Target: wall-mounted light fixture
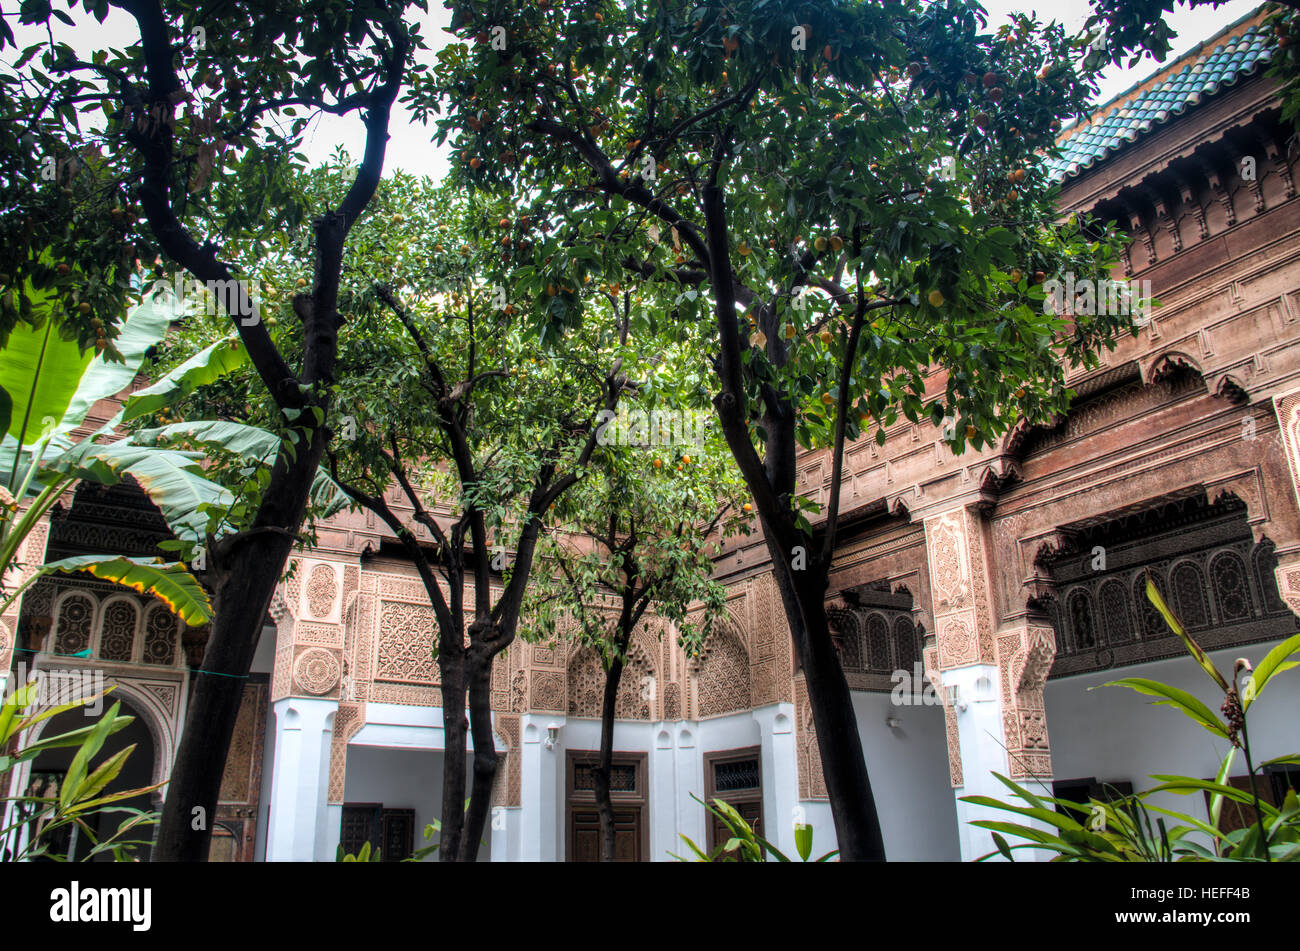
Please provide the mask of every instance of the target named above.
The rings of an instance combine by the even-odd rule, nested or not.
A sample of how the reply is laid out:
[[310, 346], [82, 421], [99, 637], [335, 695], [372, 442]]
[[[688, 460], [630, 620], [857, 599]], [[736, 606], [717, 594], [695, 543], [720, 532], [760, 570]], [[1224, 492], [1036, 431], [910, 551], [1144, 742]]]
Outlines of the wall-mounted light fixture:
[[949, 704], [958, 713], [966, 712], [967, 704], [961, 697], [958, 684], [952, 684], [945, 687]]
[[886, 725], [891, 729], [898, 729], [901, 725], [901, 718], [896, 715], [889, 715], [886, 719]]
[[557, 723], [551, 722], [547, 727], [547, 737], [544, 743], [545, 748], [549, 750], [553, 750], [556, 744], [560, 727]]

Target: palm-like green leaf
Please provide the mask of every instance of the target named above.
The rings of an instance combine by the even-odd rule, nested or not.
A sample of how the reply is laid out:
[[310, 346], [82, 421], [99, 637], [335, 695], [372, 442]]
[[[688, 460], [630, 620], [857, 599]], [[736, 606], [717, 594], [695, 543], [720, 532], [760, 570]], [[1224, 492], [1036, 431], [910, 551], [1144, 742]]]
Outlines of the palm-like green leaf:
[[124, 359], [118, 363], [88, 350], [83, 352], [76, 340], [65, 340], [58, 334], [58, 320], [50, 316], [48, 300], [41, 300], [35, 310], [46, 312], [46, 319], [36, 325], [21, 324], [13, 329], [4, 349], [4, 360], [0, 362], [0, 385], [12, 399], [11, 419], [6, 431], [23, 445], [35, 444], [39, 433], [52, 429], [64, 434], [80, 426], [93, 405], [126, 389], [136, 376], [149, 348], [161, 342], [177, 312], [174, 303], [161, 299], [144, 301], [128, 314], [114, 343]]
[[85, 373], [94, 356], [93, 351], [82, 351], [76, 341], [61, 339], [56, 321], [52, 314], [52, 294], [36, 291], [29, 285], [27, 293], [32, 300], [35, 322], [15, 325], [6, 342], [3, 359], [0, 363], [0, 384], [12, 400], [11, 420], [5, 431], [25, 446], [37, 441], [36, 434], [62, 422]]
[[80, 443], [53, 462], [52, 469], [68, 475], [112, 486], [129, 474], [157, 506], [173, 532], [182, 539], [201, 541], [205, 536], [208, 520], [204, 507], [227, 507], [233, 500], [232, 494], [220, 484], [206, 478], [202, 453], [133, 443], [129, 438], [106, 444]]
[[113, 344], [123, 357], [123, 362], [110, 362], [101, 356], [90, 361], [60, 422], [59, 431], [67, 432], [81, 425], [87, 414], [97, 401], [117, 395], [129, 387], [138, 373], [148, 351], [164, 339], [171, 324], [182, 313], [176, 301], [164, 295], [148, 297], [128, 313]]
[[[119, 443], [140, 446], [163, 447], [178, 444], [189, 446], [208, 446], [236, 455], [250, 464], [271, 465], [280, 449], [280, 441], [276, 434], [260, 428], [230, 421], [209, 421], [184, 422], [141, 430]], [[342, 489], [324, 469], [318, 469], [312, 486], [311, 501], [318, 517], [328, 517], [353, 504]]]

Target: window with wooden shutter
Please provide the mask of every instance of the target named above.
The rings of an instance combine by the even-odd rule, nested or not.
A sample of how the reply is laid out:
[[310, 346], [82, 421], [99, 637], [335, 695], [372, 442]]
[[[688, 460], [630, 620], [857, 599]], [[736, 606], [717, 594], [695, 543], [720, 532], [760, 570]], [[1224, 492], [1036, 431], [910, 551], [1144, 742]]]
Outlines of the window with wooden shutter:
[[[753, 747], [705, 754], [705, 775], [709, 801], [720, 799], [734, 807], [759, 835], [763, 835], [761, 764], [760, 748]], [[730, 836], [728, 829], [717, 817], [709, 812], [709, 851], [728, 840]]]

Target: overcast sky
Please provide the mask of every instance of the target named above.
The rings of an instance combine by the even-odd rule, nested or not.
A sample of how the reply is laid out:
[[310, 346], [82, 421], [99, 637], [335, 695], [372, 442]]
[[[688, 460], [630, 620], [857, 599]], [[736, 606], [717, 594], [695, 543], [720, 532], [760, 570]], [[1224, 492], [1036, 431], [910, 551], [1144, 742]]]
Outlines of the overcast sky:
[[[401, 110], [394, 112], [386, 167], [440, 178], [446, 173], [449, 149], [431, 147], [429, 132]], [[1258, 0], [1230, 0], [1215, 10], [1206, 5], [1191, 9], [1180, 3], [1168, 20], [1177, 35], [1170, 56], [1175, 57], [1259, 6]], [[95, 48], [128, 46], [136, 37], [133, 20], [114, 8], [103, 25], [98, 23], [79, 7], [70, 13], [78, 22], [76, 28], [54, 23], [56, 39], [69, 43], [88, 61]], [[322, 116], [312, 125], [304, 144], [304, 150], [311, 159], [322, 160], [340, 143], [356, 158], [363, 151], [363, 134], [359, 118]], [[1088, 15], [1089, 5], [1081, 0], [1058, 0], [1034, 3], [1026, 0], [984, 0], [992, 28], [1005, 21], [1011, 12], [1039, 10], [1041, 17], [1062, 20], [1068, 28], [1078, 29]], [[1157, 71], [1161, 67], [1148, 57], [1131, 69], [1112, 68], [1103, 78], [1099, 101], [1107, 100]], [[422, 30], [431, 49], [425, 55], [431, 58], [435, 50], [455, 38], [444, 31], [451, 14], [436, 0], [430, 0], [431, 12], [422, 19]], [[32, 27], [16, 30], [20, 48], [45, 38], [44, 28]], [[8, 18], [18, 8], [18, 0], [0, 0], [0, 8]], [[16, 57], [8, 50], [4, 61], [12, 62]]]

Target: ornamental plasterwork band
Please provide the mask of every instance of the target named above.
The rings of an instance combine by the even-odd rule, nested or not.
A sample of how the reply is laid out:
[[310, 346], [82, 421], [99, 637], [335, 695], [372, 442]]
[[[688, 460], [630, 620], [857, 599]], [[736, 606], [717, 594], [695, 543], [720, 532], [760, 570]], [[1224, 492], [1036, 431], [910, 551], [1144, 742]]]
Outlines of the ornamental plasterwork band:
[[925, 520], [926, 540], [930, 571], [932, 607], [938, 652], [938, 668], [944, 670], [979, 663], [993, 663], [993, 653], [981, 527], [979, 514], [965, 509], [957, 509]]
[[942, 702], [945, 721], [946, 742], [951, 784], [954, 788], [964, 786], [964, 781], [956, 713], [948, 702], [942, 682], [942, 677], [937, 665], [938, 648], [928, 645], [922, 652], [924, 673]]
[[[964, 785], [957, 714], [943, 693], [942, 672], [960, 667], [994, 663], [1000, 647], [1010, 663], [1014, 646], [1024, 646], [1015, 634], [1016, 642], [993, 637], [982, 519], [976, 509], [959, 508], [924, 520], [931, 587], [931, 601], [936, 633], [933, 645], [922, 650], [926, 672], [943, 700], [950, 778], [954, 787]], [[1002, 676], [1004, 732], [1017, 738], [1015, 750], [1008, 741], [1012, 762], [1030, 763], [1026, 768], [1037, 774], [1046, 750], [1046, 726], [1041, 693], [1051, 662], [1050, 654], [1035, 695], [1032, 687], [1008, 693], [1005, 671]], [[1030, 755], [1021, 750], [1019, 737], [1024, 736]], [[1054, 638], [1048, 628], [1048, 643], [1054, 652]], [[1029, 671], [1036, 677], [1039, 668], [1034, 664]], [[1050, 773], [1050, 755], [1045, 756]]]
[[338, 699], [344, 668], [343, 654], [344, 634], [342, 619], [343, 584], [346, 566], [325, 561], [296, 559], [294, 575], [278, 588], [272, 602], [270, 613], [277, 630], [275, 661], [271, 693], [272, 702], [288, 696], [317, 697], [325, 699]]

